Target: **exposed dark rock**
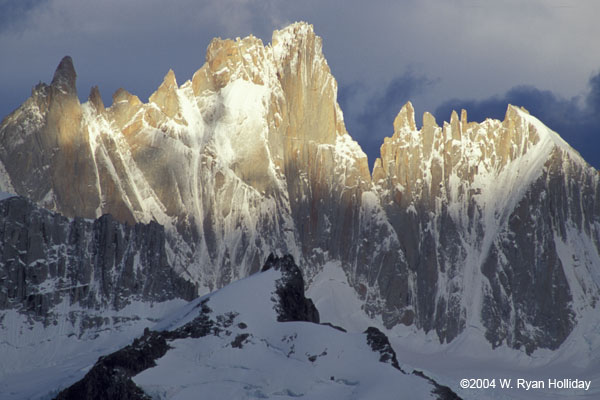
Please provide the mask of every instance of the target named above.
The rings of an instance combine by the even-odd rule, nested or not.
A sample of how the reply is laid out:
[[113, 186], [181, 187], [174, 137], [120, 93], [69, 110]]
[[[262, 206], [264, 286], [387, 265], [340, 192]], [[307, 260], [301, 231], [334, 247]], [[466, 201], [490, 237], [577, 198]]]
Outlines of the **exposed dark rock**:
[[[380, 353], [380, 361], [384, 363], [388, 363], [406, 375], [406, 373], [399, 365], [396, 353], [392, 347], [387, 336], [377, 328], [373, 327], [370, 327], [364, 332], [367, 336], [367, 343], [373, 350]], [[413, 371], [413, 374], [423, 378], [430, 382], [434, 387], [432, 393], [436, 394], [438, 400], [460, 400], [460, 397], [447, 386], [441, 385], [431, 378], [427, 376], [421, 371]]]
[[[198, 317], [181, 327], [172, 331], [166, 331], [162, 333], [166, 338], [171, 340], [183, 338], [197, 338], [206, 336], [210, 334], [218, 335], [221, 331], [222, 325], [220, 325], [211, 319], [209, 315], [212, 310], [207, 306], [208, 298], [199, 303], [200, 313]], [[228, 323], [230, 326], [235, 315], [231, 315], [227, 319], [228, 321], [232, 321]]]
[[327, 322], [322, 322], [321, 325], [323, 325], [331, 327], [342, 332], [347, 332], [347, 330], [339, 326], [337, 326], [331, 323]]
[[71, 94], [76, 94], [76, 77], [77, 77], [72, 58], [69, 56], [65, 56], [60, 62], [55, 71], [51, 85], [64, 91]]
[[[66, 299], [71, 304], [76, 304], [85, 309], [109, 308], [119, 310], [134, 300], [160, 302], [176, 298], [192, 300], [197, 294], [196, 286], [177, 275], [168, 263], [165, 247], [165, 233], [163, 227], [154, 222], [129, 226], [117, 222], [109, 215], [105, 215], [94, 221], [77, 218], [72, 220], [37, 206], [23, 197], [12, 197], [0, 202], [0, 309], [16, 309], [48, 324], [53, 322], [53, 307]], [[102, 325], [103, 321], [89, 321], [85, 322], [95, 326]]]
[[247, 341], [248, 337], [250, 337], [250, 334], [246, 333], [241, 334], [237, 335], [235, 339], [231, 344], [233, 348], [243, 348], [243, 344]]
[[276, 309], [278, 313], [278, 321], [282, 322], [291, 321], [303, 321], [319, 323], [319, 313], [311, 299], [304, 297], [304, 282], [301, 271], [290, 254], [282, 257], [278, 257], [271, 253], [263, 266], [262, 271], [266, 271], [272, 268], [281, 272], [283, 277], [276, 282]]
[[412, 372], [415, 375], [423, 378], [430, 382], [435, 388], [432, 391], [432, 393], [436, 394], [438, 400], [462, 400], [459, 396], [447, 386], [441, 385], [431, 378], [427, 376], [421, 371], [416, 370]]
[[78, 400], [82, 399], [93, 400], [115, 399], [120, 400], [147, 400], [151, 399], [130, 379], [143, 370], [156, 365], [155, 360], [163, 356], [169, 347], [163, 333], [146, 330], [141, 338], [137, 339], [130, 345], [105, 357], [101, 357], [90, 371], [86, 374], [84, 378], [63, 391], [57, 396], [55, 400]]
[[556, 236], [564, 234], [569, 214], [573, 215], [572, 222], [581, 221], [579, 190], [561, 183], [566, 179], [560, 169], [563, 161], [559, 158], [548, 163], [548, 170], [531, 187], [514, 209], [483, 265], [482, 272], [489, 279], [491, 290], [484, 296], [482, 311], [482, 321], [486, 329], [485, 335], [494, 348], [508, 342], [515, 348], [524, 348], [527, 354], [531, 354], [538, 347], [556, 349], [562, 344], [575, 325], [575, 314], [572, 308], [572, 295], [562, 262], [556, 247]]
[[380, 353], [380, 361], [384, 363], [388, 363], [397, 369], [404, 373], [404, 371], [400, 368], [395, 351], [393, 349], [386, 335], [378, 329], [374, 327], [370, 327], [364, 332], [367, 336], [367, 344], [371, 347], [373, 351]]
[[[165, 355], [169, 348], [169, 342], [176, 339], [203, 337], [209, 335], [218, 335], [222, 332], [224, 325], [210, 318], [211, 309], [207, 306], [208, 298], [199, 304], [199, 315], [193, 320], [179, 328], [172, 331], [153, 331], [146, 329], [141, 337], [134, 340], [132, 344], [121, 349], [111, 354], [100, 358], [88, 373], [82, 379], [57, 395], [56, 400], [73, 400], [78, 399], [97, 400], [111, 399], [120, 400], [149, 400], [150, 398], [133, 382], [131, 378], [143, 371], [156, 365], [155, 361]], [[226, 324], [230, 325], [237, 314], [230, 314], [220, 319]]]

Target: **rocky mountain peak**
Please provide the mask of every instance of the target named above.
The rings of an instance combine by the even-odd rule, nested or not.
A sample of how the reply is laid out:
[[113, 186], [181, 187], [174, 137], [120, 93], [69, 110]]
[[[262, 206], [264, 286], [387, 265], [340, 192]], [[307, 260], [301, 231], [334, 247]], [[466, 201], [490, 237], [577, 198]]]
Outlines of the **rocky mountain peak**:
[[113, 102], [109, 109], [111, 116], [118, 127], [124, 128], [130, 120], [142, 106], [142, 103], [140, 99], [123, 88], [119, 88], [113, 95], [112, 98]]
[[[280, 30], [275, 30], [272, 35], [272, 45], [274, 49], [281, 48], [279, 49], [286, 50], [289, 54], [291, 49], [297, 49], [304, 48], [304, 50], [317, 50], [321, 52], [322, 43], [320, 37], [315, 34], [313, 25], [303, 22], [296, 22]], [[285, 55], [285, 52], [278, 52], [281, 56]]]
[[98, 86], [93, 86], [90, 91], [90, 93], [88, 97], [88, 101], [94, 106], [98, 113], [103, 113], [105, 110], [105, 108]]
[[150, 96], [149, 101], [156, 104], [167, 117], [173, 118], [177, 113], [179, 109], [179, 104], [176, 91], [178, 87], [174, 72], [171, 68], [165, 76], [162, 83], [156, 91]]
[[393, 124], [394, 128], [394, 132], [399, 132], [400, 130], [407, 129], [411, 131], [417, 130], [415, 122], [414, 113], [414, 109], [411, 102], [409, 100], [401, 109], [395, 119]]
[[219, 90], [235, 79], [240, 78], [259, 85], [264, 85], [263, 73], [265, 66], [266, 59], [264, 51], [264, 46], [261, 40], [251, 35], [244, 38], [228, 39], [216, 38], [212, 40], [207, 49], [206, 58], [206, 63], [210, 73], [214, 86], [214, 90]]
[[112, 97], [113, 102], [112, 104], [113, 106], [117, 104], [122, 102], [126, 102], [138, 104], [142, 104], [138, 97], [132, 94], [125, 89], [121, 88], [120, 88], [115, 91], [115, 92]]
[[73, 94], [77, 94], [76, 85], [76, 77], [77, 77], [72, 58], [69, 56], [65, 56], [60, 62], [58, 66], [55, 71], [51, 85], [52, 86], [57, 88], [66, 93]]
[[423, 128], [435, 128], [439, 127], [435, 118], [431, 113], [427, 112], [426, 111], [423, 115]]
[[169, 69], [163, 80], [163, 84], [160, 86], [164, 85], [170, 88], [176, 88], [177, 84], [175, 74], [173, 70]]

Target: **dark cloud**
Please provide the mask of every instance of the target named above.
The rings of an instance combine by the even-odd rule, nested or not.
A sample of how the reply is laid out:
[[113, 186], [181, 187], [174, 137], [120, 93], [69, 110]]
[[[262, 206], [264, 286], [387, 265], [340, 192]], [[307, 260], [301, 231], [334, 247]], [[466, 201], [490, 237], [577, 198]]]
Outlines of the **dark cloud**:
[[483, 100], [461, 99], [451, 99], [438, 106], [434, 114], [438, 120], [448, 120], [452, 110], [468, 110], [468, 120], [481, 121], [487, 118], [503, 119], [508, 104], [523, 106], [533, 115], [553, 130], [557, 132], [591, 164], [597, 168], [600, 167], [600, 115], [600, 72], [590, 78], [588, 86], [589, 91], [583, 99], [579, 97], [565, 98], [547, 90], [541, 90], [532, 86], [518, 86], [511, 89], [501, 96], [494, 96]]
[[0, 0], [0, 32], [23, 26], [21, 25], [35, 8], [48, 2], [48, 0]]
[[600, 119], [600, 72], [592, 77], [589, 82], [590, 90], [586, 100], [588, 108], [589, 108], [590, 112], [595, 113], [596, 117]]
[[359, 122], [366, 126], [372, 126], [381, 123], [389, 126], [402, 106], [408, 101], [424, 90], [427, 87], [432, 85], [436, 82], [422, 75], [418, 75], [409, 70], [402, 75], [393, 79], [386, 88], [384, 92], [373, 97], [368, 102], [364, 111], [358, 117]]
[[408, 101], [419, 95], [435, 84], [436, 80], [431, 79], [412, 70], [407, 70], [403, 74], [392, 79], [382, 91], [367, 96], [361, 104], [354, 100], [366, 92], [364, 85], [357, 83], [341, 87], [339, 91], [339, 99], [340, 105], [344, 111], [346, 126], [351, 135], [359, 142], [369, 159], [370, 167], [379, 155], [380, 147], [383, 142], [383, 138], [393, 134], [393, 122], [401, 107]]

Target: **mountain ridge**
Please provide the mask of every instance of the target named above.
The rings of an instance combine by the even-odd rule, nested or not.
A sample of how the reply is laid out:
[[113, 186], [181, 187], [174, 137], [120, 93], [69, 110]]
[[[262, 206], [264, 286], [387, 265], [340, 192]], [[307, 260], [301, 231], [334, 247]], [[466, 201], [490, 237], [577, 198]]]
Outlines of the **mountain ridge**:
[[[206, 293], [259, 270], [263, 259], [272, 251], [295, 256], [310, 283], [328, 261], [340, 261], [367, 314], [381, 317], [385, 326], [412, 325], [426, 332], [435, 331], [441, 343], [452, 341], [471, 325], [479, 328], [494, 347], [504, 344], [530, 353], [539, 348], [558, 348], [587, 309], [593, 308], [600, 292], [597, 271], [600, 265], [600, 187], [598, 173], [560, 138], [523, 110], [508, 105], [505, 121], [468, 122], [465, 110], [440, 127], [427, 112], [418, 131], [410, 102], [396, 116], [393, 136], [385, 139], [371, 174], [365, 154], [347, 132], [337, 98], [337, 85], [323, 55], [321, 40], [307, 23], [297, 23], [274, 33], [270, 46], [253, 36], [234, 40], [215, 39], [208, 45], [206, 63], [180, 87], [171, 70], [146, 104], [122, 88], [115, 92], [111, 106], [105, 108], [97, 88], [92, 88], [88, 102], [81, 104], [74, 93], [76, 74], [69, 57], [62, 60], [51, 85], [39, 84], [22, 107], [4, 119], [0, 128], [0, 160], [15, 191], [48, 208], [70, 216], [96, 217], [106, 212], [127, 223], [156, 221], [166, 227], [169, 264]], [[581, 251], [574, 243], [585, 243], [585, 252]], [[548, 291], [553, 301], [543, 299]]]

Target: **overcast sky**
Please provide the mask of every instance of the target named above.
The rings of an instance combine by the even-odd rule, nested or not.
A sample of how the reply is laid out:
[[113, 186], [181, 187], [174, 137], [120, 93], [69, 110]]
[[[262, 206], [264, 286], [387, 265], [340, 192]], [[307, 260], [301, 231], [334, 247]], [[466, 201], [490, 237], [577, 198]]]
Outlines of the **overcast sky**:
[[360, 142], [372, 163], [384, 136], [392, 135], [392, 122], [402, 104], [409, 100], [414, 103], [418, 124], [424, 111], [433, 112], [439, 123], [449, 119], [451, 109], [467, 108], [469, 119], [481, 121], [487, 117], [503, 118], [507, 103], [522, 105], [565, 138], [596, 168], [600, 166], [600, 1], [596, 0], [329, 0], [210, 0], [0, 0], [0, 117], [7, 115], [29, 97], [32, 86], [41, 81], [50, 83], [55, 67], [64, 55], [72, 55], [78, 75], [77, 86], [81, 100], [86, 99], [92, 85], [98, 85], [106, 104], [110, 105], [112, 93], [121, 86], [145, 100], [158, 87], [169, 68], [173, 69], [180, 85], [204, 64], [205, 49], [213, 37], [242, 37], [251, 33], [269, 44], [272, 31], [298, 20], [310, 22], [323, 39], [325, 55], [340, 87], [339, 98], [350, 134]]

